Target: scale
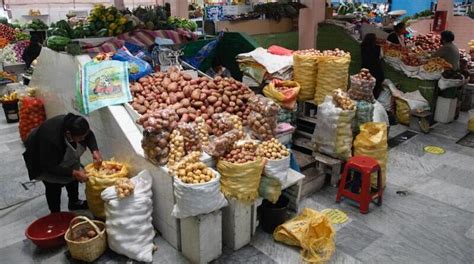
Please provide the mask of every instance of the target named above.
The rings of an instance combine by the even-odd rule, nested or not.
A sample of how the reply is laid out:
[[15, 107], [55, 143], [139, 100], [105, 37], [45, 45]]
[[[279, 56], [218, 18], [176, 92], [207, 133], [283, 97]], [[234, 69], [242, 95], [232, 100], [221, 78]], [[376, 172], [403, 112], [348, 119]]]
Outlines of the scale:
[[164, 38], [156, 37], [155, 42], [156, 46], [153, 49], [151, 54], [152, 56], [153, 68], [159, 68], [163, 72], [167, 71], [169, 67], [173, 66], [178, 68], [179, 70], [183, 69], [178, 58], [183, 55], [183, 51], [178, 46], [180, 45], [175, 44], [173, 40]]

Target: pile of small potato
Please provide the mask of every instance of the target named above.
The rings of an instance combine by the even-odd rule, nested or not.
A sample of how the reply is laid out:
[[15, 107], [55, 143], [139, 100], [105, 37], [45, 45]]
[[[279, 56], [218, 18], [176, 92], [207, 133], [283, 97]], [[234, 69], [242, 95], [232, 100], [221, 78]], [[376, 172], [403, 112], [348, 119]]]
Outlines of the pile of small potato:
[[269, 159], [274, 160], [278, 160], [289, 156], [289, 152], [287, 148], [276, 139], [274, 138], [270, 140], [262, 142], [258, 147], [256, 153], [258, 157], [266, 158]]
[[315, 56], [321, 56], [322, 54], [319, 50], [311, 49], [307, 49], [305, 50], [300, 50], [294, 51], [293, 55], [294, 54], [300, 55]]
[[233, 129], [235, 129], [242, 130], [243, 128], [242, 122], [238, 116], [229, 114], [230, 113], [217, 113], [219, 114], [214, 114], [212, 117], [213, 122], [210, 126], [213, 134], [216, 136], [220, 136], [229, 131]]
[[185, 153], [185, 148], [184, 137], [180, 134], [178, 130], [174, 130], [171, 134], [170, 145], [170, 150], [168, 158], [168, 165], [172, 166], [173, 165], [184, 157]]
[[206, 166], [203, 162], [200, 161], [201, 152], [196, 151], [189, 154], [185, 159], [180, 162], [173, 168], [172, 172], [184, 183], [190, 184], [194, 184], [205, 183], [211, 181], [215, 176], [212, 170]]
[[180, 121], [186, 122], [193, 121], [201, 115], [208, 125], [212, 125], [212, 114], [225, 112], [236, 115], [244, 120], [244, 125], [250, 110], [248, 107], [247, 101], [254, 93], [245, 85], [231, 78], [225, 78], [217, 77], [213, 80], [206, 77], [192, 79], [190, 75], [182, 73], [171, 67], [167, 73], [155, 73], [149, 76], [140, 78], [139, 81], [131, 84], [131, 90], [134, 98], [131, 106], [140, 114], [148, 113], [157, 109], [162, 109], [168, 107], [175, 109]]
[[355, 104], [353, 100], [348, 96], [348, 94], [340, 89], [337, 89], [333, 91], [333, 99], [337, 106], [343, 109], [344, 110], [355, 110]]
[[184, 140], [184, 150], [188, 153], [194, 151], [201, 151], [201, 139], [199, 136], [197, 124], [193, 122], [194, 123], [179, 123], [176, 129], [174, 130], [178, 130], [180, 135], [182, 135]]
[[124, 179], [118, 179], [115, 183], [116, 192], [120, 200], [121, 199], [122, 199], [129, 196], [133, 193], [135, 186], [131, 180], [126, 178]]
[[325, 50], [321, 52], [323, 54], [319, 56], [332, 57], [344, 57], [351, 54], [348, 52], [346, 52], [337, 48], [333, 50]]
[[223, 156], [223, 160], [234, 163], [245, 163], [249, 162], [254, 161], [257, 159], [256, 153], [257, 149], [257, 144], [253, 142], [247, 142], [239, 146], [234, 146], [230, 152]]

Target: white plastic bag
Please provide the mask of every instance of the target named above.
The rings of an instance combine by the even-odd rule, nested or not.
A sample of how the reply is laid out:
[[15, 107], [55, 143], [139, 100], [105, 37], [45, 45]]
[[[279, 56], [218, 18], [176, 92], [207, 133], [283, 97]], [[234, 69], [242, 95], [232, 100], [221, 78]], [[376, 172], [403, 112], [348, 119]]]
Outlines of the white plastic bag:
[[457, 87], [463, 86], [465, 84], [465, 80], [464, 75], [462, 79], [447, 79], [443, 77], [440, 78], [438, 82], [438, 87], [439, 85], [440, 90], [444, 90], [448, 88]]
[[135, 186], [133, 193], [129, 196], [119, 200], [114, 186], [109, 187], [102, 192], [101, 196], [105, 203], [106, 225], [108, 244], [111, 249], [116, 252], [138, 261], [149, 262], [153, 261], [153, 239], [155, 235], [154, 229], [152, 223], [152, 193], [151, 189], [152, 183], [152, 179], [148, 171], [144, 170], [134, 177], [130, 179]]
[[374, 104], [373, 117], [373, 122], [379, 122], [386, 123], [388, 127], [389, 126], [390, 126], [389, 118], [387, 113], [381, 103], [376, 100]]
[[188, 184], [184, 183], [178, 178], [174, 176], [174, 191], [176, 203], [171, 214], [173, 217], [180, 218], [185, 218], [187, 217], [210, 213], [223, 207], [227, 206], [228, 203], [224, 196], [220, 190], [220, 174], [216, 171], [211, 169], [216, 176], [209, 182], [197, 184]]
[[378, 101], [382, 104], [386, 111], [392, 111], [392, 95], [389, 89], [385, 87], [384, 86], [377, 100]]
[[286, 157], [278, 160], [267, 160], [266, 165], [265, 165], [263, 174], [268, 177], [271, 177], [279, 180], [281, 184], [282, 184], [286, 183], [288, 174], [288, 172], [290, 165], [290, 154]]

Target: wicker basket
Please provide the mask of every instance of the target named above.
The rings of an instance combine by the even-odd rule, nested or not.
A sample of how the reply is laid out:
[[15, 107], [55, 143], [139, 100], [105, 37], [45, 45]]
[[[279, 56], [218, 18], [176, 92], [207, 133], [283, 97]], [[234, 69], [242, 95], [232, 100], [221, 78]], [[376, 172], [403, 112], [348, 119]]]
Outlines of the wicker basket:
[[[101, 221], [93, 220], [92, 222], [89, 218], [82, 216], [78, 216], [71, 220], [69, 227], [65, 235], [65, 239], [67, 243], [72, 258], [83, 261], [87, 262], [91, 262], [95, 260], [101, 256], [107, 248], [107, 242], [105, 228], [105, 223]], [[90, 231], [95, 231], [97, 235], [91, 239], [84, 241], [74, 241], [77, 239], [87, 234]]]

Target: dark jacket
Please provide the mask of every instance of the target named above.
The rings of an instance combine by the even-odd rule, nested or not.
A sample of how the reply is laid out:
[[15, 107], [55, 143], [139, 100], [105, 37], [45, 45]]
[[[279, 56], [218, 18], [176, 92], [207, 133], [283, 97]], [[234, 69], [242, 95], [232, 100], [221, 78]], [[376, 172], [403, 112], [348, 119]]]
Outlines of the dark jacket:
[[396, 33], [397, 32], [393, 32], [389, 34], [387, 38], [388, 41], [394, 44], [400, 44], [399, 38], [398, 37]]
[[361, 46], [362, 69], [363, 68], [364, 68], [368, 69], [373, 76], [379, 81], [382, 82], [384, 78], [384, 74], [382, 66], [381, 50], [380, 46], [376, 45], [375, 47], [367, 47]]
[[[26, 150], [23, 154], [28, 171], [29, 176], [31, 180], [36, 178], [43, 173], [48, 173], [56, 175], [60, 175], [66, 177], [71, 177], [73, 169], [61, 166], [59, 165], [63, 160], [66, 150], [64, 122], [65, 115], [60, 115], [47, 120], [36, 129], [30, 133], [25, 143]], [[96, 139], [94, 133], [90, 131], [84, 140], [79, 143], [85, 147], [87, 147], [92, 151], [98, 150]]]

